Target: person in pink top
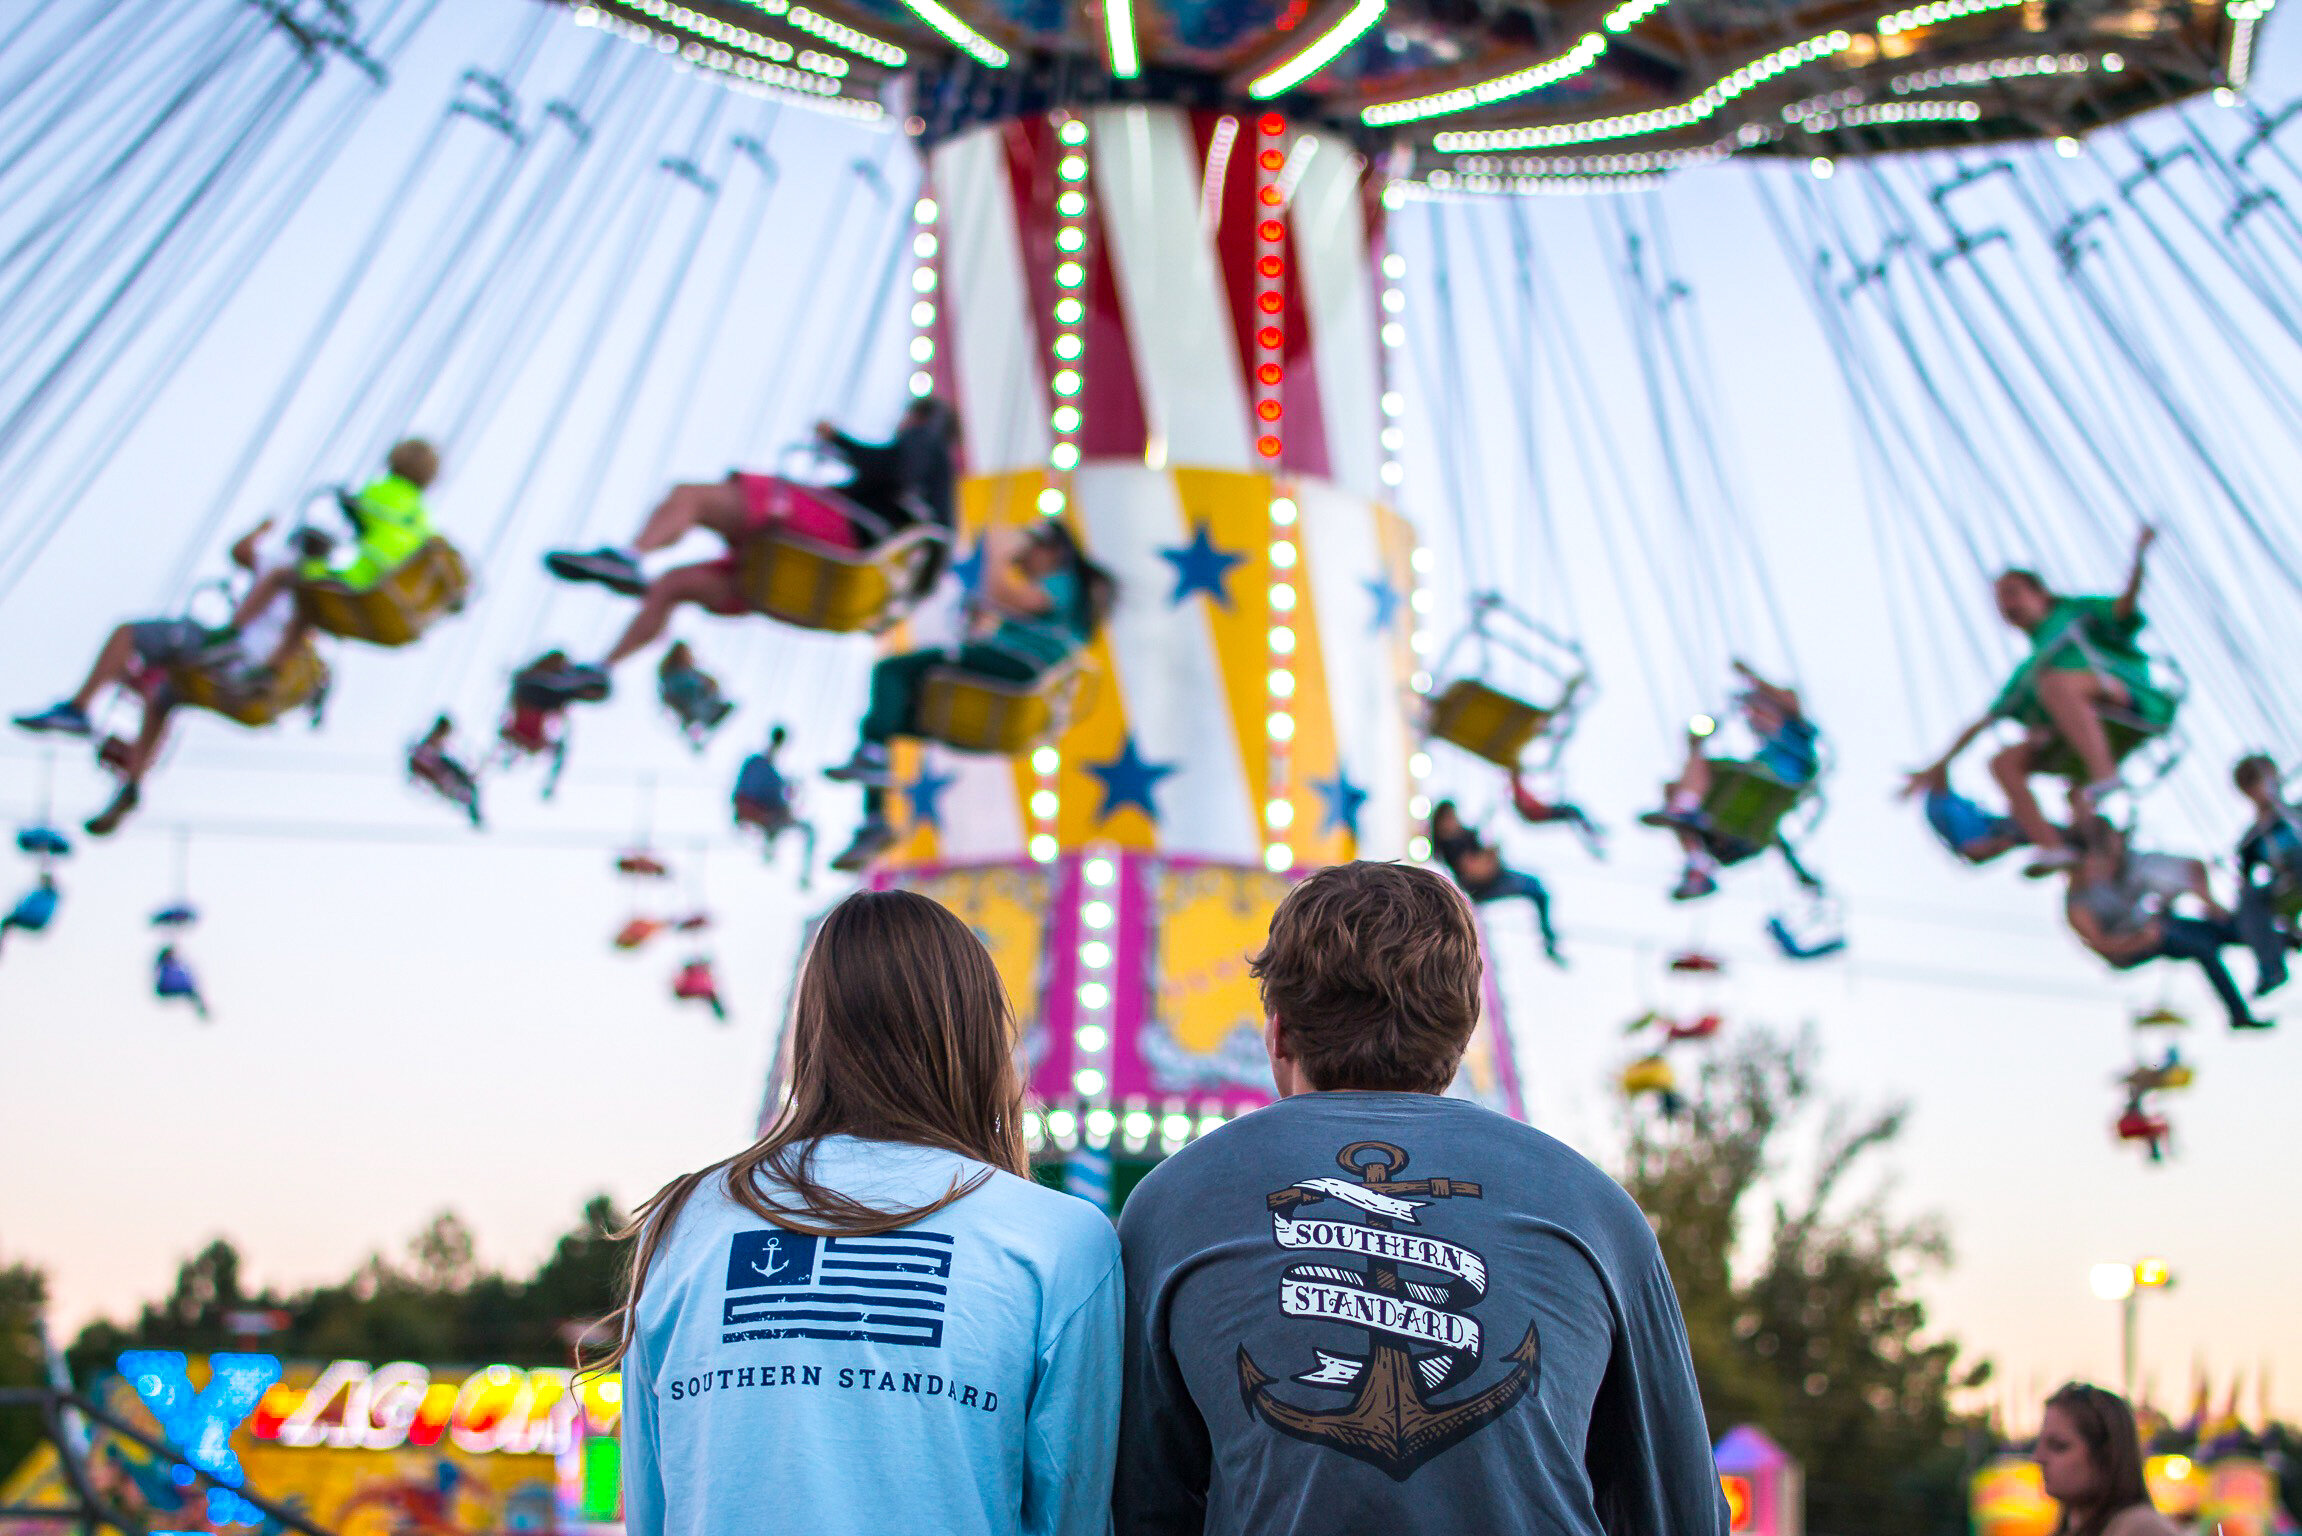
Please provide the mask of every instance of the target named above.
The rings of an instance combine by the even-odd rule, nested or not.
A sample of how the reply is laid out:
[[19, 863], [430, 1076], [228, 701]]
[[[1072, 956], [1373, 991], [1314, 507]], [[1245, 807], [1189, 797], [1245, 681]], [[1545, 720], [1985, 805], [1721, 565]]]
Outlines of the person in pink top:
[[[597, 702], [608, 696], [613, 668], [661, 638], [675, 610], [690, 603], [722, 616], [741, 615], [753, 607], [740, 579], [744, 546], [771, 531], [844, 551], [861, 550], [916, 522], [951, 528], [956, 417], [947, 402], [928, 396], [910, 403], [893, 443], [864, 443], [820, 422], [816, 431], [827, 452], [848, 463], [853, 475], [830, 496], [775, 476], [736, 471], [720, 482], [679, 484], [653, 509], [628, 547], [549, 551], [545, 568], [561, 580], [596, 583], [640, 600], [638, 610], [605, 656], [596, 664], [570, 665], [536, 682], [557, 699]], [[726, 544], [726, 553], [715, 559], [674, 567], [650, 578], [641, 566], [642, 557], [672, 548], [698, 527], [715, 534]], [[940, 562], [930, 561], [920, 575], [924, 583], [940, 573]]]

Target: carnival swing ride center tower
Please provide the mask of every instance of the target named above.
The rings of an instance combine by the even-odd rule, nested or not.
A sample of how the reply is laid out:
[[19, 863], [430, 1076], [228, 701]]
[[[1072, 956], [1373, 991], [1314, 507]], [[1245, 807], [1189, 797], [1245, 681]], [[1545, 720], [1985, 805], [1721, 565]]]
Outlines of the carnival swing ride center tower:
[[[2267, 0], [1934, 0], [1894, 10], [1836, 0], [1757, 7], [1730, 0], [825, 0], [596, 0], [568, 6], [574, 21], [672, 55], [735, 89], [902, 126], [926, 162], [910, 240], [911, 389], [951, 397], [963, 419], [965, 534], [1057, 517], [1120, 579], [1126, 598], [1091, 650], [1062, 728], [1011, 757], [912, 749], [899, 761], [904, 838], [874, 879], [932, 891], [985, 935], [1024, 1016], [1036, 1149], [1152, 1157], [1268, 1095], [1254, 985], [1242, 963], [1292, 874], [1334, 860], [1405, 855], [1418, 812], [1420, 690], [1429, 688], [1424, 556], [1398, 510], [1404, 262], [1385, 245], [1385, 216], [1416, 198], [1598, 189], [1740, 156], [1837, 157], [2075, 136], [2199, 92], [2244, 90]], [[1507, 1111], [1519, 1098], [1493, 997], [1463, 1087]], [[890, 642], [907, 647], [956, 637], [962, 619], [950, 603], [922, 608]]]

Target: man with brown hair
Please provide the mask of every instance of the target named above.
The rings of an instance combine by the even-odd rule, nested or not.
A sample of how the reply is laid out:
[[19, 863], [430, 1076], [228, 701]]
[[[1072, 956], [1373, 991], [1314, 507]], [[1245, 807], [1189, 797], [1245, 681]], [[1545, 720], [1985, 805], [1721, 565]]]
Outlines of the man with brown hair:
[[1478, 1019], [1482, 959], [1468, 903], [1435, 872], [1356, 862], [1315, 873], [1282, 901], [1253, 968], [1262, 985], [1267, 1048], [1281, 1101], [1205, 1136], [1155, 1168], [1129, 1199], [1120, 1227], [1128, 1291], [1125, 1402], [1114, 1509], [1117, 1536], [1317, 1536], [1485, 1533], [1518, 1536], [1724, 1536], [1728, 1523], [1676, 1296], [1651, 1229], [1627, 1195], [1588, 1161], [1540, 1131], [1445, 1094]]

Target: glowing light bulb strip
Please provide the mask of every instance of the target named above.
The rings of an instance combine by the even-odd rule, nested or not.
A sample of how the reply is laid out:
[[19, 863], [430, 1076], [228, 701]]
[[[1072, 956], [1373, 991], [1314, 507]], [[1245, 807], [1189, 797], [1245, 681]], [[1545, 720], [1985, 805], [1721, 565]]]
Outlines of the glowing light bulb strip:
[[1593, 32], [1582, 37], [1567, 52], [1554, 59], [1481, 82], [1415, 98], [1370, 106], [1361, 112], [1362, 121], [1371, 126], [1389, 126], [1476, 109], [1551, 86], [1588, 70], [1608, 49], [1605, 38]]
[[1972, 99], [1894, 102], [1851, 107], [1839, 112], [1819, 112], [1801, 120], [1800, 126], [1816, 132], [1826, 132], [1842, 127], [1878, 126], [1923, 122], [1979, 122], [1983, 115], [1981, 105]]
[[1247, 92], [1254, 99], [1263, 100], [1286, 93], [1323, 70], [1369, 30], [1387, 12], [1387, 0], [1356, 0], [1355, 4], [1326, 31], [1275, 67], [1250, 81]]
[[1111, 1078], [1114, 1019], [1115, 957], [1121, 896], [1118, 879], [1120, 862], [1116, 849], [1096, 848], [1087, 851], [1079, 866], [1078, 944], [1073, 1016], [1072, 1086], [1089, 1109], [1104, 1105]]
[[820, 14], [805, 6], [791, 5], [788, 0], [740, 0], [752, 9], [777, 18], [792, 27], [827, 43], [889, 68], [899, 68], [907, 62], [908, 54], [902, 47]]
[[909, 380], [910, 393], [917, 399], [936, 393], [938, 363], [935, 338], [938, 311], [940, 234], [938, 229], [939, 207], [924, 184], [913, 209], [914, 298], [910, 315], [912, 330], [908, 353], [914, 368]]
[[905, 6], [933, 29], [978, 62], [991, 69], [1004, 69], [1011, 60], [1006, 50], [976, 30], [937, 0], [904, 0]]
[[1115, 79], [1132, 79], [1139, 76], [1141, 65], [1132, 0], [1103, 0], [1103, 7], [1111, 73]]
[[[1051, 395], [1049, 460], [1035, 507], [1042, 517], [1061, 518], [1070, 504], [1072, 476], [1080, 461], [1079, 433], [1083, 423], [1086, 291], [1091, 252], [1089, 125], [1084, 117], [1061, 113], [1054, 119], [1057, 146], [1054, 246], [1050, 254], [1056, 292], [1048, 376]], [[1061, 751], [1052, 743], [1036, 748], [1031, 758], [1035, 784], [1028, 800], [1031, 830], [1027, 849], [1036, 863], [1052, 863], [1059, 851]]]
[[1897, 76], [1887, 81], [1889, 93], [1901, 95], [1944, 88], [1977, 86], [2013, 79], [2084, 74], [2095, 68], [2095, 61], [2082, 52], [2065, 54], [2013, 57], [1943, 66]]
[[1620, 34], [1629, 31], [1650, 15], [1662, 9], [1670, 0], [1626, 0], [1602, 17], [1602, 29], [1608, 32]]
[[2271, 8], [2267, 0], [2257, 5], [2233, 5], [2227, 9], [2233, 25], [2230, 61], [2226, 71], [2232, 89], [2243, 92], [2249, 83], [2253, 59], [2253, 38], [2260, 19]]
[[1842, 30], [1818, 35], [1758, 57], [1717, 82], [1701, 94], [1677, 106], [1580, 122], [1507, 129], [1444, 132], [1434, 135], [1433, 147], [1443, 153], [1557, 146], [1662, 132], [1701, 124], [1743, 94], [1788, 71], [1844, 51], [1853, 45], [1853, 35]]
[[875, 100], [844, 96], [837, 79], [706, 46], [703, 42], [668, 31], [660, 32], [645, 24], [592, 5], [579, 5], [569, 15], [575, 25], [595, 29], [664, 54], [675, 55], [683, 62], [714, 77], [726, 88], [757, 97], [781, 100], [822, 112], [864, 121], [883, 118], [885, 109]]
[[1971, 15], [2021, 6], [2027, 0], [1932, 0], [1929, 4], [1909, 8], [1878, 18], [1874, 28], [1881, 37], [1891, 36]]
[[789, 44], [664, 0], [618, 0], [626, 8], [642, 12], [667, 26], [711, 42], [779, 62], [791, 62], [795, 51]]
[[1378, 432], [1382, 455], [1378, 473], [1384, 485], [1394, 491], [1403, 484], [1403, 424], [1392, 406], [1404, 406], [1398, 387], [1404, 373], [1406, 335], [1403, 319], [1406, 298], [1403, 283], [1407, 268], [1404, 256], [1395, 250], [1387, 252], [1380, 261], [1380, 339], [1383, 344], [1378, 365], [1384, 418]]
[[[1299, 630], [1296, 621], [1300, 556], [1297, 503], [1285, 481], [1274, 479], [1269, 511], [1267, 570], [1268, 661], [1265, 728], [1265, 802], [1262, 809], [1264, 865], [1273, 873], [1290, 869], [1296, 861], [1290, 834], [1296, 815], [1291, 789]], [[1280, 113], [1264, 112], [1256, 120], [1254, 172], [1256, 227], [1253, 243], [1254, 363], [1251, 394], [1258, 456], [1277, 471], [1283, 450], [1285, 355], [1287, 122]]]

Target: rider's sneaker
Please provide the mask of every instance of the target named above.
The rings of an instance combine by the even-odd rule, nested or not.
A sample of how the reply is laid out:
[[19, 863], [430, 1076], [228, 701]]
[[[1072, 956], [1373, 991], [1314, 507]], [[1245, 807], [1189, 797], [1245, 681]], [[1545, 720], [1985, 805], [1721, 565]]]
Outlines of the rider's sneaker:
[[2022, 872], [2026, 879], [2041, 879], [2067, 870], [2079, 863], [2079, 856], [2075, 850], [2066, 846], [2041, 850], [2032, 861]]
[[86, 713], [67, 700], [35, 714], [15, 716], [13, 722], [19, 728], [38, 733], [53, 733], [85, 738], [93, 734], [92, 722]]
[[111, 835], [140, 804], [140, 789], [133, 781], [122, 785], [110, 804], [83, 824], [88, 836], [103, 837]]
[[551, 673], [530, 677], [528, 684], [560, 705], [576, 702], [596, 703], [606, 700], [612, 691], [612, 681], [604, 667], [588, 664], [573, 664]]
[[1669, 895], [1672, 900], [1681, 902], [1699, 899], [1715, 892], [1717, 888], [1716, 878], [1701, 869], [1689, 868], [1683, 874], [1679, 882]]
[[883, 819], [875, 818], [862, 823], [850, 844], [830, 861], [830, 868], [841, 873], [859, 873], [867, 869], [874, 860], [897, 841], [897, 835], [893, 827]]
[[823, 770], [826, 777], [841, 782], [855, 783], [877, 788], [892, 787], [895, 781], [889, 754], [885, 746], [868, 743], [860, 746], [849, 761]]
[[551, 551], [545, 557], [546, 570], [562, 580], [596, 582], [626, 596], [638, 596], [646, 589], [647, 581], [637, 562], [626, 552], [612, 548], [603, 548], [589, 552]]

